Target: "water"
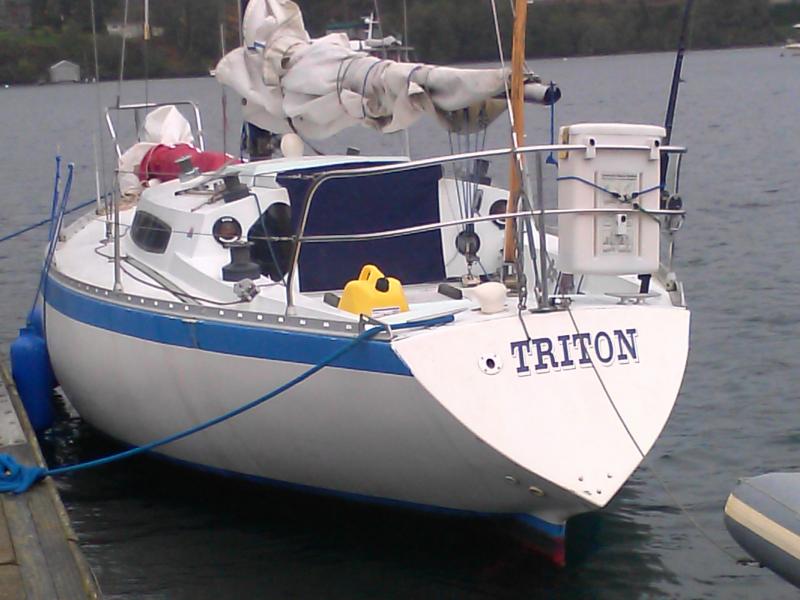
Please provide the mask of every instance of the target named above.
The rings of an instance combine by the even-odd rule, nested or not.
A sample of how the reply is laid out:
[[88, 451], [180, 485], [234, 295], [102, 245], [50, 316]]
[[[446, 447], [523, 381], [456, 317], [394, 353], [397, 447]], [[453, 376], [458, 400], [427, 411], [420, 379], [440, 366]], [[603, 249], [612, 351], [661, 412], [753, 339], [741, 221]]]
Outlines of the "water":
[[[737, 478], [777, 470], [794, 470], [798, 462], [800, 380], [800, 276], [797, 143], [800, 138], [800, 59], [781, 58], [775, 48], [691, 53], [687, 58], [674, 141], [689, 147], [681, 188], [690, 215], [678, 245], [678, 267], [692, 310], [691, 353], [681, 396], [667, 428], [647, 460], [605, 512], [580, 518], [572, 525], [574, 563], [559, 571], [526, 552], [521, 544], [484, 525], [371, 508], [248, 486], [192, 473], [148, 459], [62, 478], [57, 481], [84, 549], [109, 599], [326, 597], [768, 598], [794, 598], [797, 592], [767, 570], [739, 566], [709, 544], [675, 508], [657, 480], [656, 472], [715, 540], [740, 556], [722, 523], [722, 507]], [[92, 86], [12, 88], [0, 90], [2, 136], [0, 236], [41, 218], [49, 212], [55, 152], [77, 163], [73, 202], [94, 196], [94, 164], [91, 135], [97, 126], [98, 89]], [[531, 65], [545, 77], [557, 80], [566, 94], [557, 111], [558, 123], [586, 121], [661, 122], [674, 58], [666, 53], [628, 56], [539, 61]], [[14, 337], [32, 298], [46, 234], [41, 230], [0, 245], [0, 334], [5, 347]], [[212, 79], [194, 80], [125, 84], [123, 100], [194, 98], [200, 101], [211, 147], [219, 148], [222, 138], [220, 93]], [[67, 463], [112, 452], [113, 445], [65, 411], [58, 426], [42, 440], [51, 462]], [[370, 152], [396, 152], [404, 146], [401, 135], [381, 139], [361, 130], [318, 144], [323, 150], [340, 150], [350, 143]], [[412, 131], [412, 148], [417, 157], [448, 151], [447, 137], [426, 124]], [[528, 143], [549, 141], [548, 110], [531, 106], [527, 116]], [[488, 146], [505, 145], [506, 132], [499, 123], [491, 128]], [[117, 84], [104, 84], [99, 91], [103, 107], [114, 102]], [[239, 118], [231, 113], [227, 148], [235, 148]], [[103, 155], [112, 162], [107, 139]]]

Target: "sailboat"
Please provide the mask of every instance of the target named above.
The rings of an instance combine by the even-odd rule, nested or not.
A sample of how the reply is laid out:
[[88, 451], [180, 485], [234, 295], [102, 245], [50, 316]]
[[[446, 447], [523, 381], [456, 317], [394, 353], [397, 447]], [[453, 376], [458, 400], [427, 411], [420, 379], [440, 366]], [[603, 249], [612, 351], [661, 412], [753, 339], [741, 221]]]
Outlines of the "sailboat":
[[[672, 264], [673, 242], [685, 213], [666, 196], [660, 174], [666, 155], [683, 151], [667, 144], [662, 126], [616, 123], [585, 123], [562, 127], [556, 144], [523, 145], [522, 100], [553, 104], [561, 91], [520, 69], [457, 69], [382, 60], [352, 50], [342, 33], [311, 40], [297, 5], [289, 0], [250, 1], [244, 18], [244, 45], [225, 56], [215, 70], [217, 79], [240, 94], [246, 121], [282, 137], [280, 156], [245, 162], [206, 153], [192, 104], [115, 106], [108, 115], [149, 111], [137, 145], [119, 150], [119, 193], [104, 213], [91, 212], [56, 234], [45, 285], [44, 332], [52, 368], [64, 394], [87, 422], [125, 445], [139, 446], [230, 413], [276, 390], [283, 392], [239, 415], [155, 450], [161, 457], [213, 472], [365, 501], [489, 518], [510, 517], [526, 526], [553, 560], [563, 564], [566, 523], [572, 516], [606, 507], [640, 464], [664, 428], [679, 392], [688, 355], [690, 314]], [[305, 154], [306, 142], [361, 124], [383, 132], [399, 131], [427, 114], [449, 131], [467, 135], [483, 129], [511, 104], [517, 130], [512, 147], [418, 160], [405, 157]], [[558, 208], [544, 208], [541, 169], [528, 170], [526, 158], [539, 166], [549, 152], [558, 160]], [[494, 185], [486, 171], [488, 160], [510, 161], [511, 190]], [[558, 234], [545, 228], [546, 217], [558, 220]]]
[[[785, 45], [783, 46], [783, 50], [788, 52], [793, 55], [800, 55], [800, 43], [793, 40], [789, 39]], [[794, 30], [800, 30], [800, 23], [793, 25]]]
[[375, 56], [407, 61], [409, 53], [414, 49], [404, 44], [402, 40], [392, 35], [384, 36], [382, 26], [373, 11], [367, 16], [361, 17], [357, 22], [344, 22], [330, 23], [326, 28], [326, 34], [345, 33], [348, 37], [349, 45], [352, 50], [371, 54]]

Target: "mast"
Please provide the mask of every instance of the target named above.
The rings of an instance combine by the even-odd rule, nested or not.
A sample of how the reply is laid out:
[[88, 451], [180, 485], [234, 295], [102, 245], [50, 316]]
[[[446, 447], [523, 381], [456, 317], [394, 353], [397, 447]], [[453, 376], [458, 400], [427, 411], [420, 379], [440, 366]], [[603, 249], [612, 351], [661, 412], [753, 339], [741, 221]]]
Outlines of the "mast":
[[[511, 114], [512, 126], [511, 146], [514, 151], [524, 144], [524, 106], [523, 65], [525, 57], [525, 30], [527, 19], [527, 0], [515, 0], [515, 14], [513, 30], [512, 49], [511, 104]], [[507, 205], [507, 212], [512, 213], [517, 211], [521, 187], [521, 178], [523, 171], [523, 156], [515, 154], [510, 164], [509, 189], [509, 197]], [[516, 220], [507, 218], [505, 230], [504, 259], [506, 263], [515, 263], [517, 248]]]

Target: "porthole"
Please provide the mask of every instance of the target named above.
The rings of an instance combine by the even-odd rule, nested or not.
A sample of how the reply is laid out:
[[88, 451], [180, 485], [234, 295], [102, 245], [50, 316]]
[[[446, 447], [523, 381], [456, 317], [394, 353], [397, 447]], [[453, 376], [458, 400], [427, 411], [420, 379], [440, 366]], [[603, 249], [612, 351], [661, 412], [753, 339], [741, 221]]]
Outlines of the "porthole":
[[[507, 199], [501, 199], [493, 202], [490, 207], [489, 212], [490, 215], [503, 214], [507, 212]], [[491, 221], [501, 230], [505, 228], [505, 219], [496, 219], [498, 220]]]
[[242, 226], [235, 218], [228, 216], [222, 217], [215, 222], [212, 229], [212, 233], [216, 241], [221, 244], [229, 243], [237, 241], [242, 237]]

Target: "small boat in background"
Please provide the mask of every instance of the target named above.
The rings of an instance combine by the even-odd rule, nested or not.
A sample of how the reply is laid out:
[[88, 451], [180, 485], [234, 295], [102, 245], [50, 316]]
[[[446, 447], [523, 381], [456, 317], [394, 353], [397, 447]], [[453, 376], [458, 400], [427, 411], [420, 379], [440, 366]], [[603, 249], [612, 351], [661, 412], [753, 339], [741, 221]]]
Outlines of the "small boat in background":
[[374, 12], [354, 22], [339, 22], [329, 23], [326, 29], [326, 35], [340, 33], [347, 34], [351, 50], [367, 53], [374, 56], [407, 62], [414, 48], [404, 44], [402, 40], [393, 35], [384, 36], [381, 24]]
[[[788, 39], [786, 44], [783, 47], [783, 51], [781, 52], [781, 56], [787, 53], [793, 56], [800, 56], [800, 42], [798, 42], [793, 39]], [[794, 30], [800, 30], [800, 23], [793, 25]]]
[[769, 473], [757, 477], [742, 479], [730, 495], [724, 510], [725, 523], [731, 535], [741, 547], [756, 560], [795, 586], [800, 587], [800, 473]]

